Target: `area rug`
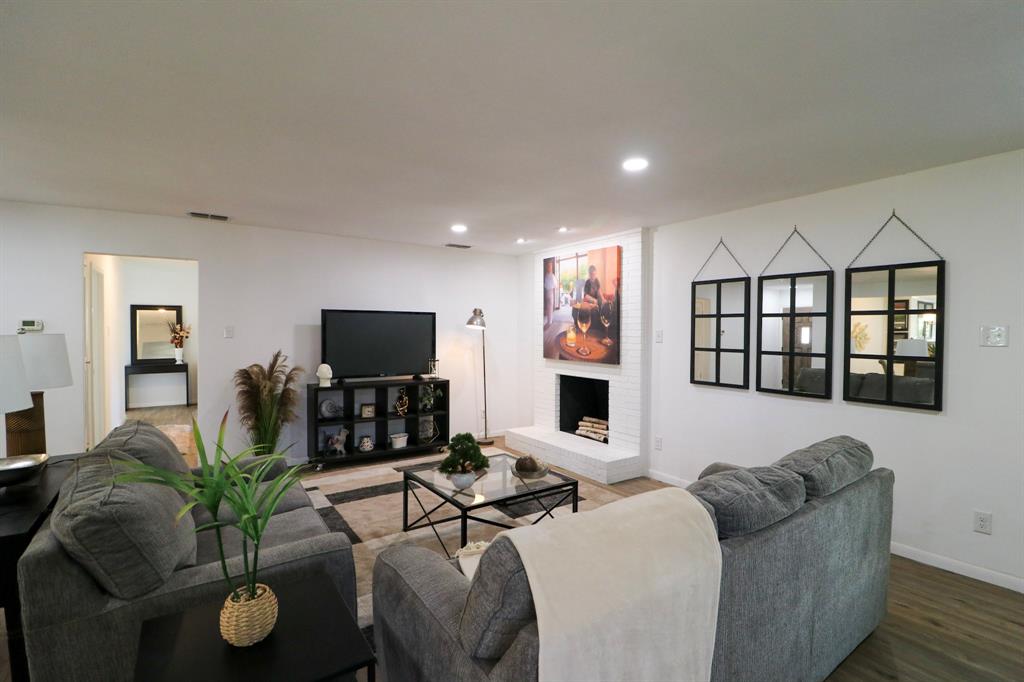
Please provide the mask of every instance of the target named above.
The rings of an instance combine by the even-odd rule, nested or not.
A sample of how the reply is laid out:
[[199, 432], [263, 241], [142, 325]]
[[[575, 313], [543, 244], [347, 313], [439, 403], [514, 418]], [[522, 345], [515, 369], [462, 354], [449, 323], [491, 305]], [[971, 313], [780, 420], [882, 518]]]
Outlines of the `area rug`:
[[[436, 454], [425, 457], [406, 459], [324, 472], [303, 478], [302, 484], [331, 531], [347, 534], [352, 543], [356, 571], [359, 625], [365, 629], [372, 624], [372, 573], [377, 554], [394, 545], [413, 543], [445, 556], [438, 539], [429, 527], [406, 532], [402, 530], [402, 491], [403, 471], [409, 467], [440, 460], [443, 456]], [[477, 510], [474, 515], [512, 525], [528, 525], [545, 512], [532, 501]], [[579, 484], [579, 512], [594, 509], [624, 496], [581, 478]], [[459, 521], [452, 521], [436, 527], [449, 552], [453, 554], [459, 546], [460, 534]], [[469, 542], [492, 539], [501, 529], [490, 525], [469, 521]], [[418, 495], [428, 510], [442, 500], [423, 489], [418, 489]], [[409, 519], [414, 520], [423, 513], [410, 495]], [[570, 501], [552, 511], [555, 516], [572, 513]], [[453, 508], [443, 507], [431, 516], [451, 516]], [[488, 456], [507, 452], [493, 447], [482, 450]], [[549, 517], [539, 523], [551, 522]]]

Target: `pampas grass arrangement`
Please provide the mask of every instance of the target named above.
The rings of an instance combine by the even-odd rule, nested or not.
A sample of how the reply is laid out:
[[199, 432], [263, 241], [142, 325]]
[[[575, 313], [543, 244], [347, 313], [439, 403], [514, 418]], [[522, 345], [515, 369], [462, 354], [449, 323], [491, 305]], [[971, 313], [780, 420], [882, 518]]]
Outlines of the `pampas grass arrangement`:
[[259, 364], [253, 364], [235, 372], [234, 379], [240, 422], [248, 432], [250, 444], [258, 454], [278, 452], [277, 444], [283, 426], [298, 419], [296, 409], [299, 401], [299, 393], [296, 387], [304, 369], [297, 366], [289, 369], [286, 356], [279, 349], [274, 354], [269, 364], [265, 367]]

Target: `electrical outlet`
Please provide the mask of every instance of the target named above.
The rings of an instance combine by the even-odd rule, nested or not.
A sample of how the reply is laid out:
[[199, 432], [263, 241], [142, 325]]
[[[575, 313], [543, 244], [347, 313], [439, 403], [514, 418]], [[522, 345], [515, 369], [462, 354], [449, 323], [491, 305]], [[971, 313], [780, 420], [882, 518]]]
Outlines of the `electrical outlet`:
[[974, 513], [974, 532], [990, 535], [992, 534], [992, 523], [993, 521], [991, 512], [983, 512], [975, 510]]
[[223, 338], [230, 339], [234, 338], [234, 333], [235, 331], [234, 326], [225, 326], [223, 329]]
[[658, 343], [663, 343], [664, 335], [664, 334], [663, 330], [656, 330], [655, 335], [655, 342]]
[[661, 451], [663, 448], [663, 441], [662, 437], [658, 436], [656, 436], [654, 441], [654, 445], [656, 450]]

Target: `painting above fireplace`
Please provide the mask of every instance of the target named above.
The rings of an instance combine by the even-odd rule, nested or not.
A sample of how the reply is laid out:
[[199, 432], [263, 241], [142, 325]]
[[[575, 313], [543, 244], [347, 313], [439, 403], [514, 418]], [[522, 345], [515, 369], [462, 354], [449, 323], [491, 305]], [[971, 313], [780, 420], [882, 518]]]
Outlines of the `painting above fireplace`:
[[612, 246], [581, 252], [576, 251], [543, 259], [543, 353], [545, 358], [571, 361], [618, 365], [620, 361], [621, 246]]

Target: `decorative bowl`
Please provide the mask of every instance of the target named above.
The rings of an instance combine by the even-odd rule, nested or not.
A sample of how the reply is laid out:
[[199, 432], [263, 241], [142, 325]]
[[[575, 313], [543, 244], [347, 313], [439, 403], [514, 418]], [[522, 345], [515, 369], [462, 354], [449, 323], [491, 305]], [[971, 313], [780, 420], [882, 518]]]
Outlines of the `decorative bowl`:
[[477, 474], [473, 472], [467, 473], [458, 473], [450, 475], [450, 479], [454, 487], [458, 490], [463, 490], [473, 485], [477, 479]]
[[30, 479], [47, 464], [48, 454], [33, 454], [0, 458], [0, 488], [24, 482]]

